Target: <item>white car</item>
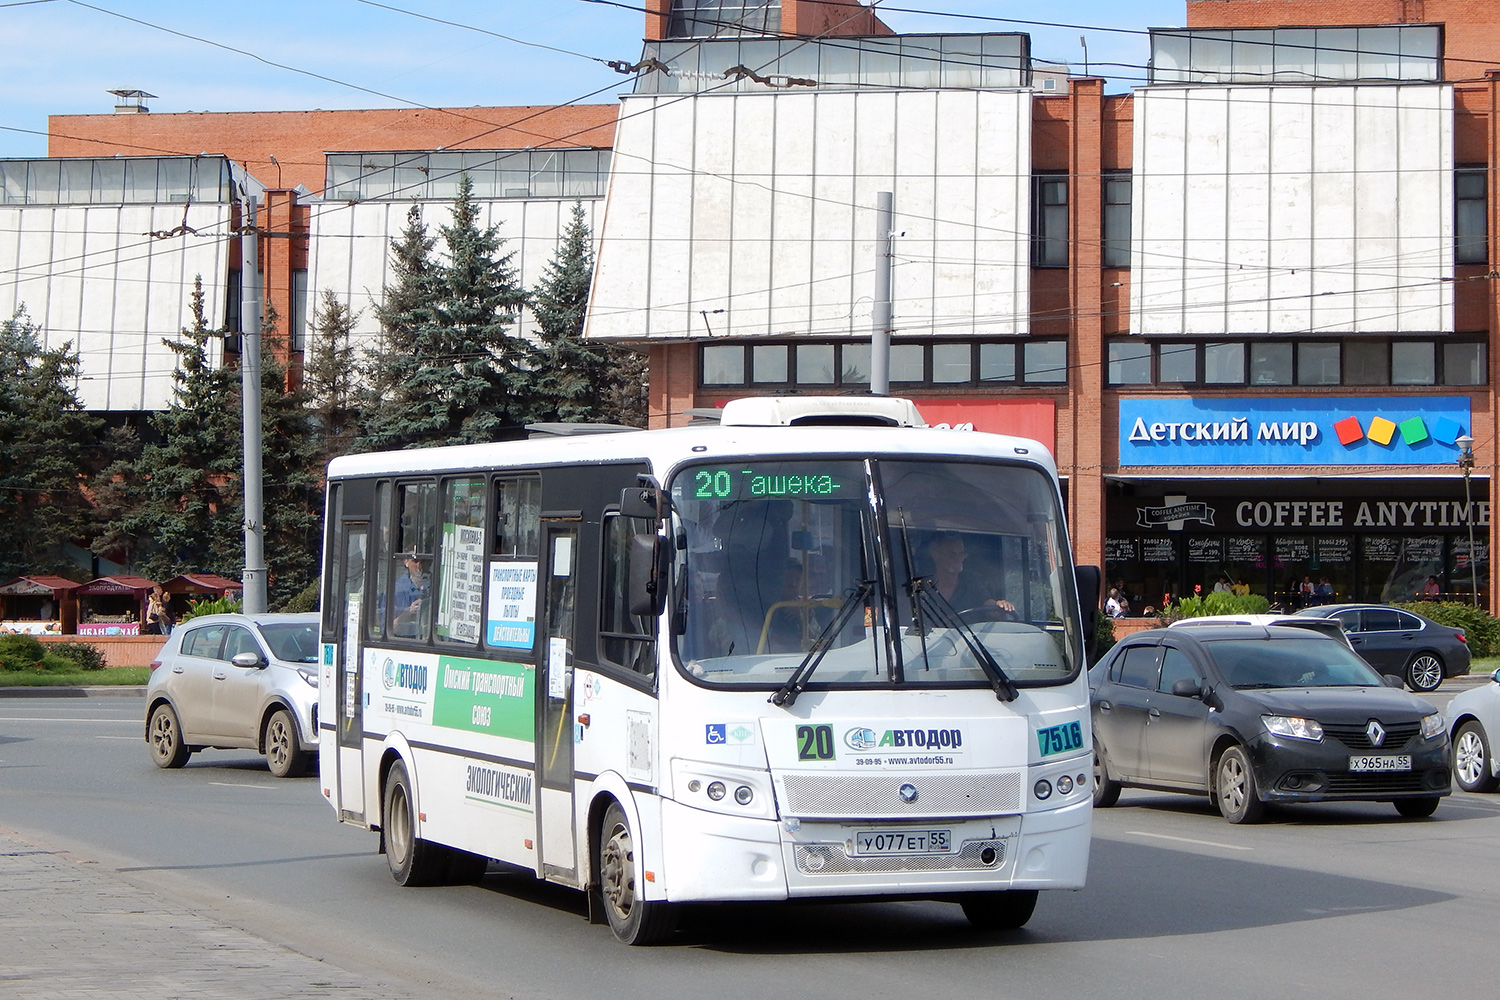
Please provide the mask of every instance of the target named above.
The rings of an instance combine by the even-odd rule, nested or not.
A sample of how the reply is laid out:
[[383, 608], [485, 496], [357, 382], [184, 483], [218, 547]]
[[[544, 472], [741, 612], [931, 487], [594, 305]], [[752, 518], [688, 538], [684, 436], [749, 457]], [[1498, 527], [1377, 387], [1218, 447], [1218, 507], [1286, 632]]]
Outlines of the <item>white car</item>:
[[155, 763], [162, 768], [181, 768], [193, 752], [205, 749], [252, 749], [265, 755], [271, 772], [278, 777], [301, 775], [316, 765], [318, 741], [317, 726], [319, 615], [313, 614], [208, 615], [190, 619], [175, 628], [152, 664], [146, 699], [146, 739]]
[[1282, 614], [1263, 613], [1259, 614], [1239, 614], [1213, 615], [1184, 618], [1171, 623], [1171, 628], [1230, 625], [1287, 626], [1309, 629], [1338, 639], [1346, 646], [1353, 648], [1341, 625], [1336, 620], [1290, 616]]
[[1489, 683], [1460, 692], [1450, 701], [1447, 712], [1453, 748], [1455, 782], [1464, 790], [1470, 792], [1492, 792], [1500, 788], [1500, 763], [1492, 752], [1491, 733], [1500, 733], [1500, 670], [1496, 670]]

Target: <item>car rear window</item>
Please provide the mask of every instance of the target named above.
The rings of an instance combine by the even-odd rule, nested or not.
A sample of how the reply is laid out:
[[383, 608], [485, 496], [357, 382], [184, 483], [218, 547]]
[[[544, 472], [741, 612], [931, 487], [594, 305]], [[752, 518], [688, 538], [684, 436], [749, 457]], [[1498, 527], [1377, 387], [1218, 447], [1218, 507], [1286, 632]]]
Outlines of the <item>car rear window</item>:
[[1376, 686], [1382, 683], [1380, 677], [1361, 659], [1339, 642], [1311, 636], [1307, 638], [1288, 638], [1214, 641], [1209, 646], [1211, 654], [1225, 680], [1234, 688], [1261, 688], [1341, 686]]

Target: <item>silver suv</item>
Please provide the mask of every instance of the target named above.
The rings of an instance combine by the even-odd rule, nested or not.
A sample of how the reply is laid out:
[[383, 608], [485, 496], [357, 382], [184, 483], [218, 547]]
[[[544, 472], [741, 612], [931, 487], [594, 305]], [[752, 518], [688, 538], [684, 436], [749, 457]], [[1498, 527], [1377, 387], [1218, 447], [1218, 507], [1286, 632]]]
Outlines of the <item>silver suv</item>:
[[319, 632], [319, 615], [311, 614], [212, 615], [193, 618], [174, 629], [154, 661], [146, 699], [146, 740], [158, 768], [181, 768], [193, 752], [204, 749], [253, 749], [266, 755], [271, 772], [280, 778], [299, 775], [316, 765]]

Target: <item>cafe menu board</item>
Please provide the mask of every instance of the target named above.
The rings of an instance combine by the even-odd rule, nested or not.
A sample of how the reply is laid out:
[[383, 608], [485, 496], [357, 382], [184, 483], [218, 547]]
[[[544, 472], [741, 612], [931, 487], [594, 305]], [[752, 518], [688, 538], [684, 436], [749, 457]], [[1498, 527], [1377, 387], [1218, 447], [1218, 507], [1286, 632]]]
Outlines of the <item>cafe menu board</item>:
[[1289, 537], [1284, 536], [1275, 538], [1275, 548], [1278, 565], [1284, 565], [1288, 563], [1302, 563], [1309, 560], [1312, 550], [1311, 539], [1304, 537], [1295, 536]]
[[1188, 537], [1187, 542], [1187, 559], [1189, 563], [1200, 564], [1222, 564], [1224, 550], [1223, 539], [1219, 537]]
[[1402, 540], [1398, 537], [1390, 536], [1364, 536], [1362, 540], [1363, 556], [1366, 561], [1391, 562], [1396, 562], [1399, 557]]
[[1320, 562], [1324, 564], [1347, 564], [1353, 561], [1351, 536], [1337, 536], [1335, 537], [1321, 537], [1317, 539], [1317, 551]]
[[1136, 539], [1129, 537], [1107, 537], [1105, 543], [1105, 561], [1111, 563], [1134, 562], [1137, 557], [1136, 548]]
[[1257, 537], [1231, 536], [1226, 539], [1225, 553], [1227, 562], [1242, 565], [1252, 565], [1258, 568], [1263, 568], [1265, 547], [1263, 538]]
[[1169, 537], [1147, 537], [1141, 539], [1141, 560], [1145, 563], [1175, 563], [1177, 559], [1176, 539]]
[[1439, 562], [1442, 558], [1443, 546], [1443, 537], [1436, 535], [1410, 537], [1403, 540], [1403, 556], [1406, 561], [1423, 564]]

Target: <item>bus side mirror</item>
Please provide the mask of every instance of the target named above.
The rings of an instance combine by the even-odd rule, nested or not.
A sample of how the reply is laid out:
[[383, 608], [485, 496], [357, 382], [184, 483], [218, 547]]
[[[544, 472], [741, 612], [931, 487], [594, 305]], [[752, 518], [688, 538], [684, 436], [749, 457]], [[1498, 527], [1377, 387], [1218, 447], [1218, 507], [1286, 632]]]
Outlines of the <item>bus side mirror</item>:
[[1084, 632], [1085, 645], [1090, 663], [1096, 658], [1096, 635], [1100, 618], [1100, 600], [1102, 588], [1103, 574], [1101, 568], [1096, 566], [1075, 565], [1074, 570]]
[[624, 489], [621, 494], [620, 503], [620, 514], [626, 517], [639, 518], [659, 521], [662, 516], [659, 501], [659, 490], [649, 486], [638, 486]]
[[664, 609], [667, 594], [670, 563], [670, 550], [661, 537], [654, 533], [638, 533], [631, 536], [627, 582], [628, 611], [632, 616], [655, 617]]

